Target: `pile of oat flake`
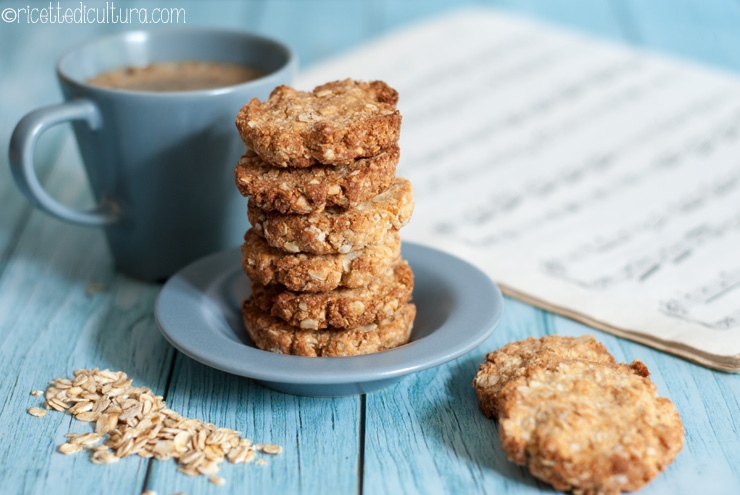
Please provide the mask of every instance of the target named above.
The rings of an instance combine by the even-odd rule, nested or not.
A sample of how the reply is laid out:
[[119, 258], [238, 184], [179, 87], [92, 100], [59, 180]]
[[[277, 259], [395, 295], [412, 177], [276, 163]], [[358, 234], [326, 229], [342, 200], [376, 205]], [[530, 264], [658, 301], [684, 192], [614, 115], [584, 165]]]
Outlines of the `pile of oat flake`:
[[[31, 407], [27, 413], [42, 418], [49, 409], [71, 414], [80, 421], [95, 423], [95, 431], [87, 433], [69, 433], [66, 441], [57, 448], [62, 454], [72, 454], [86, 449], [91, 452], [91, 462], [98, 464], [109, 464], [131, 455], [160, 460], [175, 459], [180, 466], [177, 471], [192, 476], [207, 475], [212, 483], [220, 485], [226, 481], [217, 475], [220, 465], [225, 459], [232, 463], [244, 463], [267, 464], [264, 458], [257, 459], [257, 454], [280, 454], [283, 448], [273, 444], [255, 444], [250, 440], [239, 436], [239, 432], [194, 419], [186, 418], [167, 408], [163, 397], [156, 395], [147, 387], [134, 387], [125, 372], [99, 369], [76, 369], [73, 379], [58, 378], [51, 382], [45, 393], [45, 408]], [[39, 396], [44, 393], [36, 389], [31, 395]]]

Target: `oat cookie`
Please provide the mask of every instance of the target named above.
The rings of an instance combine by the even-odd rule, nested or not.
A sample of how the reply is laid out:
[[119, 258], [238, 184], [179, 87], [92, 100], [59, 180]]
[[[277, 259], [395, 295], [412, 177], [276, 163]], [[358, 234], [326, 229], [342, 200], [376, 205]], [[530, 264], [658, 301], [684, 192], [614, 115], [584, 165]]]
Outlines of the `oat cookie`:
[[354, 289], [337, 289], [327, 292], [310, 293], [288, 291], [279, 286], [264, 286], [252, 283], [252, 300], [259, 309], [301, 329], [314, 330], [330, 327], [339, 328], [353, 328], [368, 324], [389, 317], [402, 305], [410, 300], [414, 284], [412, 271], [407, 262], [402, 260], [379, 277], [373, 280], [368, 286]]
[[245, 241], [242, 247], [242, 267], [251, 280], [262, 285], [281, 284], [291, 291], [310, 292], [322, 292], [334, 290], [339, 287], [354, 288], [364, 287], [370, 284], [372, 280], [384, 274], [386, 270], [400, 259], [401, 240], [398, 232], [391, 232], [377, 244], [370, 245], [363, 249], [343, 254], [309, 255], [302, 253], [290, 253], [268, 246], [265, 240], [252, 229], [245, 234]]
[[396, 144], [372, 157], [359, 159], [347, 165], [332, 166], [320, 165], [299, 169], [287, 169], [270, 166], [250, 150], [241, 158], [235, 170], [236, 183], [242, 195], [248, 196], [255, 205], [264, 210], [276, 210], [284, 214], [292, 213], [303, 214], [323, 211], [326, 206], [353, 207], [387, 190], [393, 183], [400, 150]]
[[416, 312], [415, 304], [405, 303], [389, 318], [353, 329], [302, 330], [292, 326], [277, 318], [263, 312], [253, 304], [252, 300], [245, 300], [242, 308], [243, 318], [247, 332], [258, 348], [275, 353], [315, 357], [336, 357], [375, 353], [393, 348], [407, 343], [410, 337]]
[[537, 339], [530, 337], [525, 340], [510, 343], [498, 350], [487, 354], [485, 363], [481, 364], [473, 383], [476, 389], [481, 410], [489, 417], [494, 417], [501, 404], [501, 391], [511, 380], [521, 376], [529, 366], [547, 366], [565, 361], [583, 360], [606, 364], [616, 364], [615, 360], [603, 345], [590, 335], [578, 337], [551, 335]]
[[298, 91], [288, 86], [278, 86], [264, 103], [254, 98], [237, 114], [236, 125], [245, 144], [263, 159], [274, 166], [285, 167], [305, 167], [320, 163], [330, 165], [346, 165], [358, 158], [373, 156], [398, 141], [400, 134], [401, 116], [396, 107], [398, 93], [382, 81], [360, 82], [347, 79], [328, 83], [317, 87], [311, 92]]
[[501, 407], [498, 412], [500, 440], [509, 458], [516, 463], [525, 464], [534, 476], [553, 485], [556, 489], [582, 495], [617, 495], [622, 491], [633, 491], [647, 483], [672, 462], [683, 445], [683, 428], [678, 412], [669, 400], [658, 396], [645, 365], [637, 361], [630, 365], [603, 364], [584, 360], [572, 360], [559, 363], [551, 362], [544, 366], [531, 366], [503, 387]]
[[248, 205], [248, 214], [249, 220], [255, 230], [264, 237], [269, 245], [291, 253], [302, 252], [316, 254], [347, 253], [361, 249], [368, 245], [377, 243], [390, 232], [398, 230], [408, 222], [413, 211], [414, 203], [410, 182], [402, 178], [396, 178], [393, 185], [386, 191], [350, 209], [331, 207], [327, 208], [322, 212], [305, 215], [288, 214], [284, 215], [274, 211], [265, 211], [256, 206], [250, 198]]

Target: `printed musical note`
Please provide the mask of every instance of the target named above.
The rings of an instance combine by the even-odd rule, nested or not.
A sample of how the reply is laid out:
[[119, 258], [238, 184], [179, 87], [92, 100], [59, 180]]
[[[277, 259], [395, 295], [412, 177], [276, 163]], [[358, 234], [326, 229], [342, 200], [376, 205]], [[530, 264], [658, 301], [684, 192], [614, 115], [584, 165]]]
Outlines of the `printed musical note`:
[[[660, 302], [660, 310], [670, 316], [697, 323], [709, 328], [726, 330], [740, 326], [740, 304], [733, 305], [732, 297], [740, 293], [740, 269], [728, 272], [721, 272], [717, 278], [709, 281], [705, 284], [671, 299]], [[728, 301], [731, 308], [730, 312], [719, 303]]]

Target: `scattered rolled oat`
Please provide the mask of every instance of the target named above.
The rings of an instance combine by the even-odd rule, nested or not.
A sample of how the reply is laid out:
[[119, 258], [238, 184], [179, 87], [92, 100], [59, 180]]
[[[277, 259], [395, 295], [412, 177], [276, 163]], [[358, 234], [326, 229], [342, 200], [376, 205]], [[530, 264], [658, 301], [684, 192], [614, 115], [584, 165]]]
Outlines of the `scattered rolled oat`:
[[226, 481], [224, 478], [216, 476], [211, 476], [209, 479], [210, 482], [216, 485], [224, 485]]
[[40, 390], [34, 390], [29, 393], [33, 396], [39, 396], [43, 394], [44, 393]]
[[[68, 441], [57, 448], [62, 454], [72, 454], [86, 449], [91, 451], [91, 462], [98, 464], [109, 464], [134, 454], [144, 458], [153, 457], [158, 460], [175, 459], [180, 466], [177, 470], [190, 476], [207, 475], [212, 483], [220, 485], [226, 481], [216, 475], [224, 458], [232, 463], [251, 463], [259, 451], [268, 454], [279, 454], [283, 449], [276, 445], [253, 444], [251, 440], [240, 437], [238, 432], [194, 419], [186, 418], [167, 408], [163, 397], [156, 395], [147, 387], [135, 387], [125, 373], [95, 369], [75, 369], [74, 379], [58, 378], [51, 382], [45, 393], [46, 408], [69, 413], [79, 420], [94, 423], [95, 432], [67, 434]], [[36, 416], [44, 416], [47, 411], [32, 406], [27, 413]], [[141, 495], [157, 495], [153, 491], [148, 491]], [[264, 458], [255, 464], [265, 464]], [[104, 444], [94, 445], [102, 440]]]
[[269, 454], [274, 455], [282, 453], [282, 447], [278, 445], [272, 444], [268, 444], [266, 445], [262, 445], [261, 451], [266, 454]]
[[83, 448], [83, 446], [79, 444], [65, 443], [59, 446], [57, 450], [61, 453], [67, 455], [75, 453], [81, 451]]

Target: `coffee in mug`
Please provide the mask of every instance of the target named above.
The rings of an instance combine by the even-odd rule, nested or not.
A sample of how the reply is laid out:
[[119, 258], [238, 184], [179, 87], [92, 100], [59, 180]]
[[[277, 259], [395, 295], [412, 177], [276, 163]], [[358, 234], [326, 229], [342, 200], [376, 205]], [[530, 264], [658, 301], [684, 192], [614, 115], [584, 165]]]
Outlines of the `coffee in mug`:
[[258, 78], [264, 75], [263, 71], [250, 67], [234, 64], [220, 62], [198, 61], [180, 61], [155, 63], [141, 67], [125, 67], [105, 72], [88, 80], [87, 84], [117, 89], [135, 91], [187, 91], [219, 88], [244, 83]]

